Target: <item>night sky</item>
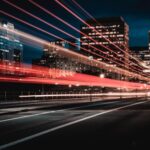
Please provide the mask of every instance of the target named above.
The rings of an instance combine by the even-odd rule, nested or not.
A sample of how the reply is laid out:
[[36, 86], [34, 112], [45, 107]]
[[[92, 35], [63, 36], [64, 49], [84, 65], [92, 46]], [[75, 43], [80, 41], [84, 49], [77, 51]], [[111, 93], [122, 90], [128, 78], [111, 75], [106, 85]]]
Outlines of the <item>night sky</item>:
[[[96, 18], [105, 17], [107, 17], [122, 16], [125, 20], [129, 26], [130, 32], [129, 34], [130, 38], [130, 46], [147, 46], [148, 44], [148, 32], [150, 29], [150, 1], [148, 0], [123, 0], [125, 1], [119, 0], [75, 0], [91, 14]], [[23, 8], [49, 22], [55, 25], [76, 36], [77, 37], [79, 37], [79, 34], [75, 32], [71, 29], [65, 26], [61, 23], [57, 21], [53, 18], [37, 8], [30, 3], [26, 0], [8, 0], [11, 2]], [[5, 3], [1, 0], [0, 9], [13, 15], [31, 23], [41, 28], [58, 35], [64, 38], [68, 38], [68, 37], [46, 25], [45, 25], [39, 21], [28, 16]], [[81, 22], [80, 22], [76, 19], [73, 17], [61, 7], [52, 0], [34, 0], [42, 6], [48, 9], [60, 17], [67, 21], [73, 25], [78, 28], [80, 28]], [[55, 40], [54, 38], [42, 33], [16, 21], [1, 14], [0, 18], [11, 22], [14, 23], [16, 28], [22, 30], [26, 32], [40, 37], [47, 40]], [[25, 46], [26, 49], [30, 49], [30, 51], [26, 52], [24, 52], [24, 59], [27, 63], [28, 62], [33, 58], [40, 57], [41, 53], [40, 47], [35, 49], [35, 48]], [[72, 0], [61, 0], [62, 2], [68, 6], [84, 19], [88, 19], [87, 18], [71, 1]]]

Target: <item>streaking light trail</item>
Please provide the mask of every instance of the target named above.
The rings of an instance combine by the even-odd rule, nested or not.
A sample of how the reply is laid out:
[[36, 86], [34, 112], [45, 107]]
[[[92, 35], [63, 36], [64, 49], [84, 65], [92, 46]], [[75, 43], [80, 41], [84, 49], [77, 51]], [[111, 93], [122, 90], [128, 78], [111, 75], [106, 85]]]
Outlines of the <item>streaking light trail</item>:
[[[71, 58], [76, 59], [80, 62], [84, 64], [89, 64], [87, 65], [94, 66], [100, 68], [102, 68], [109, 71], [110, 69], [112, 73], [113, 72], [124, 75], [130, 77], [135, 77], [142, 80], [149, 81], [150, 81], [150, 79], [146, 77], [142, 76], [138, 74], [133, 73], [123, 69], [116, 67], [110, 66], [107, 64], [103, 62], [96, 60], [92, 59], [94, 60], [89, 60], [89, 58], [85, 56], [74, 52], [62, 47], [56, 45], [50, 44], [50, 43], [46, 41], [31, 35], [17, 30], [14, 30], [6, 29], [10, 32], [14, 32], [12, 33], [18, 34], [18, 35], [31, 40], [42, 44], [44, 45], [48, 45], [48, 46], [53, 48], [54, 49], [62, 55], [66, 57], [70, 57]], [[6, 30], [5, 28], [1, 27], [0, 27], [1, 29], [5, 29]], [[0, 11], [0, 12], [4, 13], [1, 11]]]
[[[96, 43], [97, 42], [99, 42], [95, 40], [91, 37], [80, 31], [80, 30], [73, 26], [69, 23], [59, 17], [53, 13], [43, 7], [37, 3], [32, 0], [28, 0], [28, 1], [45, 12], [54, 18], [58, 20], [62, 23], [63, 23], [72, 29], [76, 31], [82, 35], [83, 35], [91, 40]], [[108, 54], [102, 51], [96, 47], [95, 47], [91, 45], [88, 45], [98, 51], [102, 52], [104, 54], [108, 55]], [[118, 58], [115, 59], [117, 60], [122, 63], [119, 63], [115, 62], [116, 63], [122, 65], [122, 64], [123, 61]], [[131, 66], [131, 68], [135, 69], [133, 70], [138, 70], [139, 72], [139, 69], [134, 67], [135, 66]], [[116, 52], [110, 49], [108, 50], [114, 53], [114, 54], [118, 55]], [[105, 47], [107, 49], [109, 48], [104, 46], [104, 45], [101, 46]], [[89, 52], [91, 53], [90, 50]], [[107, 60], [107, 57], [106, 58]]]
[[145, 88], [145, 84], [131, 83], [133, 82], [116, 81], [117, 82], [113, 81], [115, 80], [109, 79], [104, 78], [102, 81], [92, 82], [89, 83], [89, 80], [88, 82], [86, 81], [82, 82], [78, 81], [65, 80], [57, 79], [38, 78], [34, 77], [35, 78], [31, 77], [24, 78], [8, 77], [0, 77], [0, 81], [3, 82], [13, 82], [22, 83], [39, 84], [45, 84], [60, 85], [64, 85], [81, 86], [87, 86], [91, 87], [92, 86], [99, 87], [103, 86], [102, 87], [121, 88], [124, 89], [141, 90], [146, 90], [150, 89], [150, 86], [147, 85]]
[[[80, 21], [86, 25], [86, 26], [91, 27], [91, 25], [85, 21], [70, 9], [58, 0], [55, 0], [56, 4], [57, 3], [63, 8], [71, 14]], [[98, 31], [99, 30], [93, 29], [98, 35], [100, 35], [107, 41], [113, 45], [117, 48], [121, 50], [119, 51], [121, 51], [130, 57], [130, 55], [125, 51], [124, 51], [119, 47], [111, 41], [105, 37], [104, 38], [103, 34]], [[136, 60], [137, 62], [138, 60], [132, 56], [132, 58]]]
[[[100, 24], [91, 14], [87, 11], [75, 0], [70, 0], [79, 8], [88, 16], [97, 23]], [[129, 55], [129, 56], [138, 62], [141, 63], [140, 61], [131, 55]], [[120, 44], [123, 46], [124, 46], [122, 43]], [[129, 50], [127, 47], [126, 48]], [[113, 44], [114, 44], [114, 43], [113, 42]]]
[[[89, 75], [78, 73], [73, 72], [66, 70], [55, 69], [43, 67], [35, 66], [33, 66], [33, 68], [20, 67], [13, 65], [15, 66], [7, 66], [2, 64], [1, 63], [0, 68], [4, 73], [4, 71], [8, 71], [8, 73], [6, 77], [1, 76], [0, 79], [1, 82], [14, 82], [25, 83], [44, 84], [66, 85], [81, 86], [91, 86], [89, 87], [95, 86], [100, 87], [98, 86], [107, 87], [121, 88], [128, 89], [137, 89], [141, 90], [146, 89], [150, 89], [150, 85], [143, 84], [139, 83], [130, 82], [117, 80], [105, 78], [101, 78], [96, 76]], [[14, 76], [15, 74], [19, 76], [18, 77]], [[11, 78], [10, 76], [11, 74]]]
[[[58, 28], [50, 23], [45, 21], [45, 20], [42, 19], [38, 17], [23, 9], [10, 2], [6, 0], [5, 1], [6, 3], [23, 12], [26, 14], [27, 14], [32, 17], [53, 28], [69, 36], [74, 39], [76, 39], [76, 37], [72, 36], [73, 35], [67, 33], [67, 32], [64, 31], [59, 28]], [[109, 56], [113, 58], [111, 59], [103, 56], [103, 58], [104, 58], [113, 62], [120, 65], [121, 66], [126, 68], [127, 70], [128, 68], [128, 67], [123, 65], [122, 61], [120, 60], [121, 59], [115, 58], [119, 60], [119, 62], [121, 61], [121, 63], [119, 63], [114, 60], [113, 56], [109, 55]], [[95, 47], [91, 45], [89, 46], [93, 48], [98, 51], [99, 51], [104, 54], [107, 55], [109, 54], [106, 53]], [[95, 55], [102, 57], [102, 56], [97, 54], [97, 53], [92, 52], [86, 49], [86, 51], [87, 51]], [[132, 68], [133, 66], [134, 70], [138, 70], [134, 72], [139, 73], [139, 69], [134, 67], [133, 65], [131, 68]], [[115, 52], [107, 47], [106, 47], [103, 45], [101, 45], [110, 51], [114, 53], [115, 53]], [[91, 41], [92, 39], [95, 43], [96, 42], [95, 40], [91, 38]], [[141, 76], [142, 75], [144, 74], [141, 72], [141, 70], [140, 69]], [[35, 3], [33, 2], [32, 2], [33, 4]], [[59, 20], [60, 22], [60, 19]], [[68, 26], [68, 23], [67, 24]], [[85, 48], [84, 49], [85, 51]], [[116, 54], [117, 56], [117, 53]]]

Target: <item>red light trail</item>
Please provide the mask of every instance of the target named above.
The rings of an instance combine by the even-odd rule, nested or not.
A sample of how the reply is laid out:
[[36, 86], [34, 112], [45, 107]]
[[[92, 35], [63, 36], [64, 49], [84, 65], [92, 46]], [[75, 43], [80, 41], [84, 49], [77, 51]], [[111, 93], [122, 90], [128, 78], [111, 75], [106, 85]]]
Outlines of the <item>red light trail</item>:
[[[92, 40], [94, 42], [98, 42], [92, 38], [79, 30], [79, 29], [76, 28], [69, 23], [65, 21], [53, 13], [43, 7], [32, 0], [27, 0], [34, 5], [42, 10], [56, 19], [68, 26], [72, 29], [83, 35], [88, 38]], [[91, 45], [89, 46], [91, 47], [107, 55], [108, 55], [108, 54]], [[117, 53], [110, 49], [108, 50], [116, 54], [117, 56], [118, 54]], [[142, 70], [139, 70], [138, 69], [137, 67], [135, 70], [135, 68], [136, 67], [132, 66], [134, 69], [135, 71], [137, 69], [138, 71], [140, 71]], [[117, 58], [115, 59], [119, 61], [122, 63], [123, 61]], [[101, 46], [105, 47], [107, 49], [109, 48], [104, 46], [104, 45]]]
[[[37, 3], [32, 0], [28, 0], [28, 1], [45, 12], [56, 19], [63, 23], [72, 29], [76, 31], [81, 34], [90, 39], [94, 42], [98, 42], [97, 41], [87, 35], [79, 30], [79, 29], [76, 28], [69, 23], [59, 17], [53, 13], [43, 7]], [[99, 51], [107, 55], [108, 55], [108, 54], [95, 47], [91, 45], [89, 46], [97, 50], [98, 51]], [[103, 44], [102, 46], [104, 47], [115, 54], [118, 55], [115, 51], [112, 50], [107, 47], [106, 48]], [[139, 69], [133, 66], [130, 67], [135, 69], [134, 70], [142, 71], [140, 70], [142, 69]], [[115, 59], [122, 63], [123, 61], [118, 58]], [[138, 66], [139, 68], [141, 67], [139, 66]], [[129, 69], [126, 67], [125, 67], [125, 68]]]
[[[42, 84], [46, 84], [65, 85], [84, 86], [97, 86], [118, 88], [131, 89], [137, 89], [139, 90], [150, 89], [150, 86], [145, 84], [130, 82], [117, 80], [105, 78], [102, 78], [90, 75], [83, 74], [69, 71], [70, 70], [64, 70], [52, 68], [42, 67], [37, 66], [33, 65], [32, 68], [22, 67], [20, 67], [24, 65], [22, 64], [19, 65], [21, 66], [18, 66], [19, 64], [8, 65], [8, 64], [1, 63], [0, 66], [0, 71], [4, 72], [6, 77], [0, 76], [0, 81], [3, 82], [12, 82], [25, 83]], [[18, 75], [18, 77], [15, 76]]]
[[71, 0], [74, 4], [82, 10], [85, 14], [91, 18], [92, 18], [92, 21], [93, 19], [96, 23], [98, 21], [88, 12], [82, 7], [81, 6], [81, 5], [74, 0]]
[[[18, 9], [23, 12], [40, 21], [55, 29], [69, 36], [72, 34], [68, 34], [70, 35], [66, 34], [67, 32], [64, 31], [59, 28], [58, 28], [55, 26], [36, 16], [19, 7], [10, 2], [9, 2], [6, 0], [5, 1], [5, 2], [14, 7], [17, 9]], [[98, 56], [111, 61], [114, 62], [114, 63], [119, 65], [123, 67], [124, 69], [124, 67], [128, 69], [128, 67], [124, 66], [124, 65], [120, 59], [116, 58], [117, 59], [122, 63], [117, 63], [119, 62], [115, 61], [113, 56], [109, 55], [105, 52], [104, 52], [99, 49], [94, 47], [94, 46], [91, 45], [89, 46], [97, 50], [98, 51], [99, 51], [104, 54], [109, 56], [113, 58], [111, 59], [110, 59], [106, 57], [99, 55], [96, 53], [90, 51], [86, 49], [86, 51], [88, 51], [88, 52]], [[133, 67], [135, 71], [136, 70], [138, 70], [134, 72], [139, 73], [139, 70], [141, 74], [141, 70], [140, 70], [137, 68], [135, 70], [135, 67]], [[108, 50], [112, 52], [115, 53], [113, 50], [110, 49]], [[71, 36], [72, 38], [76, 39], [76, 37]], [[143, 72], [142, 75], [144, 75]], [[96, 42], [95, 39], [94, 41]], [[106, 48], [108, 49], [107, 46]], [[85, 51], [85, 48], [83, 48], [84, 49]], [[58, 39], [60, 39], [59, 37]], [[116, 54], [117, 56], [117, 53]]]
[[[107, 70], [111, 69], [112, 72], [115, 72], [119, 74], [123, 74], [123, 75], [131, 77], [132, 76], [137, 78], [143, 80], [149, 81], [150, 79], [145, 77], [143, 77], [138, 74], [133, 73], [122, 69], [120, 68], [110, 66], [106, 66], [108, 65], [104, 63], [96, 60], [92, 60], [92, 61], [88, 59], [89, 58], [83, 55], [81, 55], [71, 51], [69, 51], [66, 49], [59, 46], [54, 45], [50, 45], [47, 41], [43, 40], [40, 39], [25, 33], [17, 31], [13, 31], [9, 30], [14, 33], [17, 34], [26, 38], [30, 38], [28, 39], [33, 40], [40, 43], [51, 46], [51, 47], [58, 48], [56, 49], [60, 51], [58, 52], [64, 52], [61, 54], [65, 54], [64, 53], [68, 56], [68, 53], [71, 57], [75, 58], [74, 57], [78, 59], [80, 61], [79, 57], [80, 58], [82, 58], [82, 61], [80, 62], [97, 67], [99, 67]], [[0, 11], [0, 12], [5, 14], [9, 16], [13, 16], [2, 11]], [[21, 22], [25, 23], [27, 22], [23, 21]], [[22, 21], [20, 20], [18, 19], [18, 21]], [[14, 19], [16, 18], [17, 20], [16, 16]], [[30, 25], [29, 22], [28, 25]]]
[[[56, 85], [75, 86], [102, 87], [117, 88], [129, 90], [141, 90], [141, 91], [150, 89], [150, 85], [145, 84], [118, 80], [105, 78], [102, 78], [95, 76], [78, 73], [68, 70], [63, 70], [55, 68], [51, 68], [41, 67], [33, 65], [32, 68], [22, 67], [23, 64], [13, 64], [11, 65], [0, 63], [0, 72], [5, 73], [0, 75], [0, 82], [6, 82], [36, 84], [41, 84], [50, 85], [48, 84]], [[116, 67], [110, 66], [106, 63], [100, 62], [97, 60], [89, 60], [89, 58], [83, 55], [72, 52], [67, 49], [61, 47], [56, 45], [51, 44], [47, 41], [30, 35], [16, 30], [13, 31], [8, 29], [4, 29], [22, 36], [26, 38], [44, 45], [47, 45], [54, 48], [58, 51], [65, 56], [71, 56], [71, 58], [80, 58], [79, 62], [104, 69], [110, 71], [130, 77], [136, 76], [136, 78], [150, 82], [150, 78], [145, 77], [147, 74], [142, 73], [140, 69], [131, 66], [136, 73]], [[6, 0], [2, 0], [7, 3], [28, 15], [58, 31], [74, 39], [78, 39], [76, 37], [69, 33], [40, 18]], [[75, 47], [76, 45], [54, 34], [34, 25], [30, 23], [1, 10], [0, 9], [0, 13], [1, 13], [14, 19], [35, 29], [49, 35], [58, 39], [66, 41]], [[36, 3], [32, 0], [27, 0], [30, 2], [63, 23], [76, 31], [92, 40], [92, 41], [97, 42], [97, 41], [93, 39], [76, 28], [72, 25], [57, 16]], [[124, 67], [124, 66], [118, 58], [111, 59], [100, 55], [85, 48], [80, 48], [92, 54], [108, 60]], [[115, 56], [112, 56], [91, 45], [90, 47], [108, 56], [113, 58]], [[110, 51], [116, 54], [113, 50], [103, 45], [101, 45]], [[113, 43], [108, 39], [104, 37], [106, 39], [112, 44], [119, 48], [118, 46]], [[81, 9], [89, 15], [89, 13], [81, 7]], [[80, 5], [73, 0], [71, 0], [75, 3], [80, 7]], [[71, 10], [64, 5], [67, 10]], [[58, 3], [61, 3], [57, 0], [54, 0]], [[1, 30], [4, 27], [0, 27]], [[73, 14], [77, 16], [74, 12]], [[131, 57], [133, 56], [128, 55]], [[116, 61], [119, 60], [119, 62]]]
[[[91, 18], [92, 18], [92, 20], [99, 24], [102, 24], [100, 23], [87, 11], [75, 0], [72, 0], [73, 3], [79, 8], [88, 16]], [[129, 56], [131, 57], [138, 62], [140, 61], [138, 60], [134, 57], [130, 55]], [[124, 46], [121, 42], [120, 45]], [[129, 50], [127, 47], [126, 48]], [[113, 44], [114, 44], [114, 43], [113, 42]]]
[[[98, 77], [91, 76], [82, 74], [77, 74], [72, 78], [70, 78], [66, 77], [65, 79], [61, 78], [57, 79], [44, 78], [32, 77], [27, 77], [23, 78], [23, 77], [18, 78], [14, 77], [0, 77], [0, 81], [3, 82], [27, 83], [40, 84], [48, 84], [61, 85], [65, 85], [82, 86], [87, 86], [92, 87], [90, 86], [101, 87], [105, 87], [120, 88], [124, 89], [139, 90], [146, 90], [150, 89], [150, 86], [148, 85], [137, 83], [122, 81], [115, 80], [111, 79], [104, 78], [102, 79]], [[76, 77], [84, 78], [84, 81], [79, 81], [82, 80]]]
[[[56, 4], [57, 3], [63, 8], [71, 14], [80, 21], [89, 27], [91, 27], [91, 25], [85, 21], [76, 14], [70, 9], [67, 7], [62, 3], [58, 0], [55, 0]], [[113, 45], [117, 48], [124, 53], [126, 53], [130, 58], [131, 56], [125, 51], [124, 51], [119, 47], [111, 41], [105, 37], [104, 37], [102, 33], [101, 33], [95, 29], [92, 29], [99, 35], [100, 35], [107, 41]], [[135, 60], [137, 61], [136, 58]], [[107, 47], [106, 48], [107, 50]]]
[[[44, 33], [59, 39], [62, 40], [64, 40], [71, 44], [71, 45], [76, 46], [76, 45], [60, 37], [58, 37], [58, 36], [46, 31], [47, 30], [44, 30], [29, 23], [23, 20], [16, 17], [5, 12], [0, 10], [1, 13], [5, 14], [5, 15], [10, 17], [14, 19], [27, 25]], [[96, 55], [105, 59], [109, 60], [111, 59], [108, 58], [103, 56], [102, 56], [94, 52], [91, 52], [91, 51], [84, 48], [80, 48], [83, 49], [85, 51], [86, 51], [94, 55]], [[48, 41], [47, 43], [43, 41], [39, 43], [41, 43], [47, 45], [48, 45]], [[34, 40], [32, 38], [29, 39]], [[115, 60], [112, 60], [111, 61], [115, 62], [113, 61]], [[122, 63], [121, 66], [123, 66]], [[21, 35], [23, 36], [22, 33]], [[12, 32], [11, 30], [10, 32]]]
[[[137, 89], [141, 90], [146, 89], [150, 89], [150, 86], [145, 84], [130, 82], [117, 80], [105, 78], [102, 78], [90, 75], [83, 74], [69, 71], [70, 70], [65, 70], [49, 68], [36, 66], [35, 65], [31, 68], [23, 67], [18, 67], [18, 64], [11, 66], [9, 66], [5, 64], [0, 64], [0, 70], [4, 72], [4, 70], [6, 75], [7, 73], [7, 77], [0, 77], [0, 81], [7, 82], [14, 82], [27, 83], [31, 83], [40, 84], [38, 83], [47, 84], [69, 85], [80, 86], [98, 86], [109, 87], [118, 88], [133, 89]], [[10, 77], [10, 75], [12, 76], [12, 72], [14, 76], [15, 75], [18, 75], [18, 76]], [[19, 75], [21, 75], [20, 78]]]

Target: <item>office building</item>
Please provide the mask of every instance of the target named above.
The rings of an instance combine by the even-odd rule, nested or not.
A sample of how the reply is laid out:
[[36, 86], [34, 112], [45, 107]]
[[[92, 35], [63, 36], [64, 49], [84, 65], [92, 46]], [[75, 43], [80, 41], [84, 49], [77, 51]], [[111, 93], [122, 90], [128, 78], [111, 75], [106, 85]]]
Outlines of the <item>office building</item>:
[[[55, 49], [59, 49], [51, 46], [52, 44], [61, 46], [60, 45], [55, 43], [50, 42], [50, 44], [45, 45], [43, 49], [43, 53], [40, 59], [35, 59], [32, 61], [33, 65], [37, 65], [44, 66], [46, 67], [59, 69], [64, 70], [68, 70], [74, 72], [89, 74], [93, 75], [97, 75], [99, 76], [102, 70], [96, 67], [91, 67], [90, 65], [86, 64], [81, 60], [83, 58], [72, 58], [68, 56], [64, 56], [63, 54], [59, 53], [59, 51]], [[73, 50], [80, 54], [81, 51]], [[67, 49], [68, 51], [72, 51], [71, 49]]]
[[[105, 18], [97, 19], [97, 22], [96, 22], [92, 20], [88, 20], [86, 21], [89, 25], [90, 23], [90, 27], [83, 25], [82, 24], [81, 31], [88, 36], [85, 36], [81, 35], [81, 47], [88, 50], [90, 52], [84, 51], [82, 49], [82, 51], [85, 55], [90, 56], [92, 55], [92, 57], [106, 63], [110, 65], [115, 66], [122, 68], [128, 68], [128, 48], [129, 38], [128, 36], [129, 28], [128, 26], [122, 17], [112, 17], [110, 18]], [[91, 54], [90, 51], [95, 53], [96, 54]], [[100, 50], [98, 50], [94, 49], [96, 48]]]
[[131, 48], [132, 56], [135, 56], [133, 57], [137, 58], [147, 66], [150, 66], [150, 49], [149, 51], [148, 47], [131, 47], [130, 50]]
[[19, 36], [10, 31], [8, 31], [8, 29], [13, 31], [14, 29], [15, 31], [15, 28], [13, 24], [8, 22], [9, 23], [6, 23], [0, 22], [0, 61], [2, 61], [4, 63], [12, 64], [13, 65], [14, 63], [19, 64], [22, 62], [23, 56], [23, 45], [20, 41]]

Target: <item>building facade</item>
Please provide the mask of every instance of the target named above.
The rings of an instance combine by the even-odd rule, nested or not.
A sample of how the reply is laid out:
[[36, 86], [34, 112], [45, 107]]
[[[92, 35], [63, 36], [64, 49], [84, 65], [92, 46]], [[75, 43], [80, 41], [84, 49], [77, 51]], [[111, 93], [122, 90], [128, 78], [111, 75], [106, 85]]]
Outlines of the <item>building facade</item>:
[[149, 51], [148, 47], [131, 47], [132, 55], [133, 56], [139, 59], [139, 60], [145, 64], [145, 66], [150, 66], [150, 49]]
[[13, 64], [15, 63], [20, 64], [22, 62], [23, 58], [23, 45], [20, 41], [19, 38], [20, 37], [12, 32], [8, 31], [8, 29], [13, 31], [14, 29], [15, 31], [14, 25], [11, 23], [4, 23], [0, 22], [0, 61], [2, 61], [4, 63]]
[[[97, 19], [97, 22], [96, 22], [92, 20], [88, 20], [87, 23], [90, 24], [90, 27], [88, 27], [84, 25], [81, 28], [81, 32], [82, 32], [88, 36], [85, 36], [81, 35], [81, 48], [87, 49], [89, 52], [82, 50], [85, 55], [90, 56], [92, 55], [95, 59], [99, 59], [101, 61], [113, 66], [116, 66], [122, 68], [127, 68], [128, 64], [128, 55], [129, 39], [128, 35], [129, 29], [128, 25], [125, 22], [122, 17], [116, 17], [112, 18], [105, 18]], [[93, 52], [96, 54], [91, 54], [90, 52]]]
[[148, 47], [131, 47], [130, 50], [131, 50], [131, 54], [130, 55], [139, 60], [137, 61], [134, 60], [136, 59], [129, 58], [133, 60], [130, 60], [130, 66], [131, 66], [138, 69], [140, 73], [141, 72], [142, 73], [143, 71], [143, 75], [144, 73], [146, 77], [148, 77], [150, 72], [150, 50], [148, 50]]
[[[51, 46], [52, 44], [62, 46], [61, 45], [62, 44], [58, 44], [50, 42], [50, 44], [45, 45], [43, 49], [43, 53], [40, 59], [35, 59], [31, 62], [33, 62], [33, 65], [38, 65], [56, 69], [58, 69], [74, 72], [82, 73], [94, 75], [99, 75], [102, 71], [102, 70], [96, 67], [91, 67], [90, 65], [82, 63], [82, 58], [70, 58], [69, 56], [65, 56], [59, 53], [56, 49]], [[80, 54], [81, 51], [77, 50], [72, 50]], [[67, 50], [72, 51], [71, 49], [67, 49]], [[63, 47], [65, 48], [67, 47], [61, 46]]]
[[[64, 70], [69, 70], [75, 72], [81, 72], [83, 68], [83, 65], [79, 64], [77, 60], [69, 58], [70, 57], [63, 56], [63, 55], [58, 53], [55, 47], [54, 49], [51, 45], [56, 45], [66, 48], [71, 51], [71, 50], [67, 48], [68, 46], [68, 44], [64, 41], [57, 41], [55, 42], [50, 42], [50, 44], [45, 45], [43, 49], [43, 53], [40, 59], [37, 59], [33, 60], [33, 64], [36, 65], [44, 66], [46, 67], [59, 69]], [[76, 51], [75, 49], [74, 51]], [[77, 52], [79, 52], [78, 50]]]

